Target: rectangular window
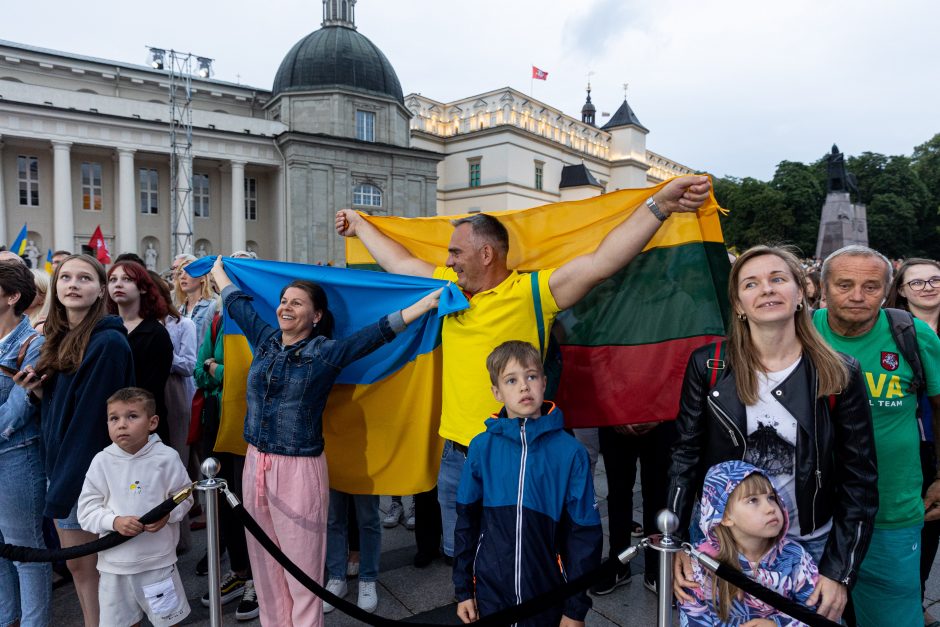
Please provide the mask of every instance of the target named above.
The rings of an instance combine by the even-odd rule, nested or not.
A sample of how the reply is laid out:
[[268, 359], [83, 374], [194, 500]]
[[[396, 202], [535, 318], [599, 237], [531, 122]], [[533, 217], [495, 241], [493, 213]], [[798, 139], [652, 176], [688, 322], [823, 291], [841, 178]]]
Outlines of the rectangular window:
[[478, 161], [469, 163], [469, 187], [479, 187], [481, 179], [481, 163]]
[[158, 213], [159, 177], [156, 169], [140, 168], [139, 173], [140, 203], [140, 212], [143, 214], [154, 215]]
[[375, 113], [367, 111], [356, 111], [356, 138], [363, 141], [375, 142]]
[[208, 175], [200, 174], [193, 174], [192, 196], [194, 217], [209, 218], [209, 202], [210, 198], [209, 191], [209, 179]]
[[88, 162], [82, 162], [81, 167], [82, 209], [88, 211], [101, 211], [102, 207], [102, 169], [100, 163]]
[[249, 221], [253, 221], [257, 220], [257, 180], [254, 178], [245, 178], [245, 219]]
[[18, 156], [18, 172], [19, 204], [23, 206], [28, 206], [39, 207], [39, 188], [38, 165], [38, 158], [33, 156]]
[[544, 164], [540, 162], [535, 162], [535, 190], [543, 190], [543, 172]]

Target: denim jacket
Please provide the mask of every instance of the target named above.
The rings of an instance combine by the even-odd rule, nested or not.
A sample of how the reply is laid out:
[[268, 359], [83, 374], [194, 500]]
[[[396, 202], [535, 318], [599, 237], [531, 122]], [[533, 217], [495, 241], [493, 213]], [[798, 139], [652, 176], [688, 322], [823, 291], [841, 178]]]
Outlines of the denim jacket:
[[392, 340], [404, 327], [400, 313], [392, 314], [342, 339], [332, 340], [322, 336], [312, 337], [287, 347], [281, 344], [281, 331], [268, 325], [255, 311], [251, 304], [252, 297], [229, 285], [223, 291], [222, 298], [227, 312], [243, 331], [254, 352], [247, 383], [247, 413], [244, 431], [245, 440], [262, 452], [290, 456], [318, 456], [323, 452], [322, 413], [333, 385], [342, 368]]
[[[29, 444], [40, 436], [38, 419], [39, 407], [31, 403], [24, 388], [15, 385], [11, 377], [0, 372], [0, 453]], [[27, 316], [23, 315], [17, 327], [5, 338], [0, 341], [0, 364], [17, 370], [17, 358], [21, 346], [28, 337], [37, 334], [31, 325]], [[38, 337], [29, 344], [24, 360], [19, 369], [37, 362], [43, 338]]]

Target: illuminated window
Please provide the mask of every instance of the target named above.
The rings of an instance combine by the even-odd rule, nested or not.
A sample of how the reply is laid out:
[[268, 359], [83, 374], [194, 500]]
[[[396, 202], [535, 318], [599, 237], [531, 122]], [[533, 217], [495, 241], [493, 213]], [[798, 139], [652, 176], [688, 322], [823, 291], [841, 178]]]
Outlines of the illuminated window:
[[81, 167], [82, 209], [98, 211], [102, 210], [102, 169], [100, 163], [96, 163], [82, 162]]

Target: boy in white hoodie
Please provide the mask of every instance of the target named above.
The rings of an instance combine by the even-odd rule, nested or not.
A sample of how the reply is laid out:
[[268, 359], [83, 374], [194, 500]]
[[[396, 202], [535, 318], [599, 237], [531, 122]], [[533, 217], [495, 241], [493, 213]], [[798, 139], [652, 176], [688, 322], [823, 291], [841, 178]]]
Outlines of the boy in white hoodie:
[[109, 435], [113, 443], [95, 456], [87, 473], [78, 503], [78, 518], [83, 530], [103, 535], [115, 531], [126, 536], [141, 536], [98, 554], [100, 626], [126, 627], [139, 623], [145, 613], [154, 627], [168, 627], [179, 623], [189, 615], [190, 609], [176, 565], [176, 548], [179, 536], [179, 525], [192, 505], [192, 496], [178, 506], [165, 518], [144, 526], [138, 517], [191, 484], [177, 451], [163, 444], [154, 431], [159, 420], [156, 414], [154, 397], [146, 390], [132, 387], [119, 390], [107, 402], [107, 420]]

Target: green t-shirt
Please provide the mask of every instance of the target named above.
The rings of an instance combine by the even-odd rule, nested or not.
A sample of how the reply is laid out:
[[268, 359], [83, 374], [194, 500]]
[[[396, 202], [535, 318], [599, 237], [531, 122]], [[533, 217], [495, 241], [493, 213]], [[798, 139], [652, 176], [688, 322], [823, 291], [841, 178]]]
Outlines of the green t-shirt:
[[[827, 309], [815, 311], [813, 321], [820, 334], [834, 349], [854, 357], [859, 361], [869, 398], [874, 430], [878, 477], [879, 507], [874, 526], [883, 529], [898, 529], [922, 524], [924, 515], [921, 493], [923, 479], [919, 451], [920, 436], [916, 419], [917, 397], [909, 393], [913, 371], [898, 349], [892, 337], [886, 314], [882, 310], [874, 327], [862, 336], [845, 337], [832, 332], [827, 320]], [[915, 328], [925, 374], [928, 396], [940, 394], [940, 345], [940, 339], [925, 322], [915, 319]]]

